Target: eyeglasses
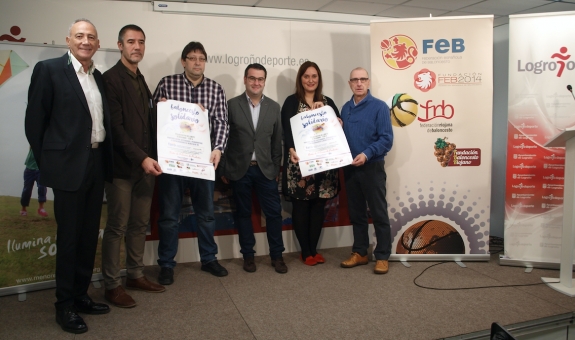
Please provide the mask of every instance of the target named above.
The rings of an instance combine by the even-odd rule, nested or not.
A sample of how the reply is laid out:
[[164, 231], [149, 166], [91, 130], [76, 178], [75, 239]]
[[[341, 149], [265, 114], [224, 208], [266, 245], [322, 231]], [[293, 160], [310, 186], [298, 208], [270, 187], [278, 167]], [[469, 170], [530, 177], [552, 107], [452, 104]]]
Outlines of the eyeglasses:
[[257, 78], [252, 76], [248, 76], [247, 78], [249, 82], [255, 83], [256, 81], [261, 83], [265, 82], [266, 79], [262, 77]]
[[193, 62], [200, 61], [198, 62], [202, 63], [206, 62], [206, 59], [203, 57], [198, 57], [200, 58], [194, 57], [187, 57], [185, 58]]
[[368, 78], [351, 78], [349, 81], [352, 83], [359, 83], [357, 82], [364, 83], [366, 82], [370, 79]]

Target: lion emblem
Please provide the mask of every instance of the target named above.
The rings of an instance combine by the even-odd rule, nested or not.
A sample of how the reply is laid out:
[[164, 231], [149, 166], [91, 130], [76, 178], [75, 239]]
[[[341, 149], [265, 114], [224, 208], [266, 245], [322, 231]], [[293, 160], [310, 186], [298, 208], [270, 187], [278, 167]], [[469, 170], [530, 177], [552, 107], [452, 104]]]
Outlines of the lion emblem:
[[418, 89], [423, 92], [426, 92], [432, 89], [436, 86], [436, 74], [432, 71], [427, 69], [423, 69], [415, 73], [414, 78], [414, 87]]

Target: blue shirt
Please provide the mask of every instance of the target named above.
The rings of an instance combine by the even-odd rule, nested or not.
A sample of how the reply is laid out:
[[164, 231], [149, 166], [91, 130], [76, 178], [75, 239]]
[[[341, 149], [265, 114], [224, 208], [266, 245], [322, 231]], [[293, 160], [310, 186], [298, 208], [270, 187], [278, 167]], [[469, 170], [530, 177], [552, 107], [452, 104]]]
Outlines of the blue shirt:
[[368, 90], [367, 96], [360, 101], [359, 103], [355, 104], [353, 97], [343, 107], [341, 113], [341, 118], [343, 121], [343, 129], [347, 139], [353, 158], [362, 152], [367, 156], [367, 162], [383, 160], [385, 155], [389, 152], [393, 144], [393, 133], [391, 125], [390, 114], [389, 108], [386, 103], [372, 96]]

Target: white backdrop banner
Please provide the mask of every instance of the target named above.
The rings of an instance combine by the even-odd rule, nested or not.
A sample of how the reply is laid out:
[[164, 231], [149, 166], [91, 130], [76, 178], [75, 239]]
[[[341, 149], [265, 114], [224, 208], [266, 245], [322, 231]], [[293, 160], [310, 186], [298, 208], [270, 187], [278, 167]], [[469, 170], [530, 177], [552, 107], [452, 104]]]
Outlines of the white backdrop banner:
[[563, 129], [575, 125], [575, 100], [567, 89], [567, 85], [575, 83], [575, 58], [571, 56], [575, 51], [575, 12], [510, 16], [508, 131], [505, 218], [505, 257], [512, 260], [559, 263], [560, 259], [565, 152], [563, 148], [544, 148], [544, 144]]
[[492, 128], [493, 16], [475, 16], [469, 17], [407, 19], [371, 23], [371, 91], [374, 96], [387, 101], [390, 108], [394, 135], [393, 148], [386, 158], [387, 186], [387, 197], [392, 233], [392, 254], [407, 256], [411, 254], [447, 254], [487, 254], [489, 234]]

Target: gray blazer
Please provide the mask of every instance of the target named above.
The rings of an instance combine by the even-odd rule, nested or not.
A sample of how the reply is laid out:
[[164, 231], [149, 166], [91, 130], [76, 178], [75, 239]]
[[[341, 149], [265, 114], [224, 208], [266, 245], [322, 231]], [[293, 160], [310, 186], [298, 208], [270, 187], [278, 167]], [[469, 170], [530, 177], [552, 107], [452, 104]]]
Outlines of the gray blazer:
[[223, 155], [223, 175], [234, 182], [240, 179], [247, 173], [253, 152], [255, 149], [256, 159], [263, 174], [269, 179], [275, 179], [279, 172], [282, 156], [282, 130], [280, 110], [279, 104], [265, 95], [261, 105], [257, 127], [254, 128], [252, 117], [245, 91], [243, 94], [228, 100], [228, 118], [230, 130], [227, 147]]

